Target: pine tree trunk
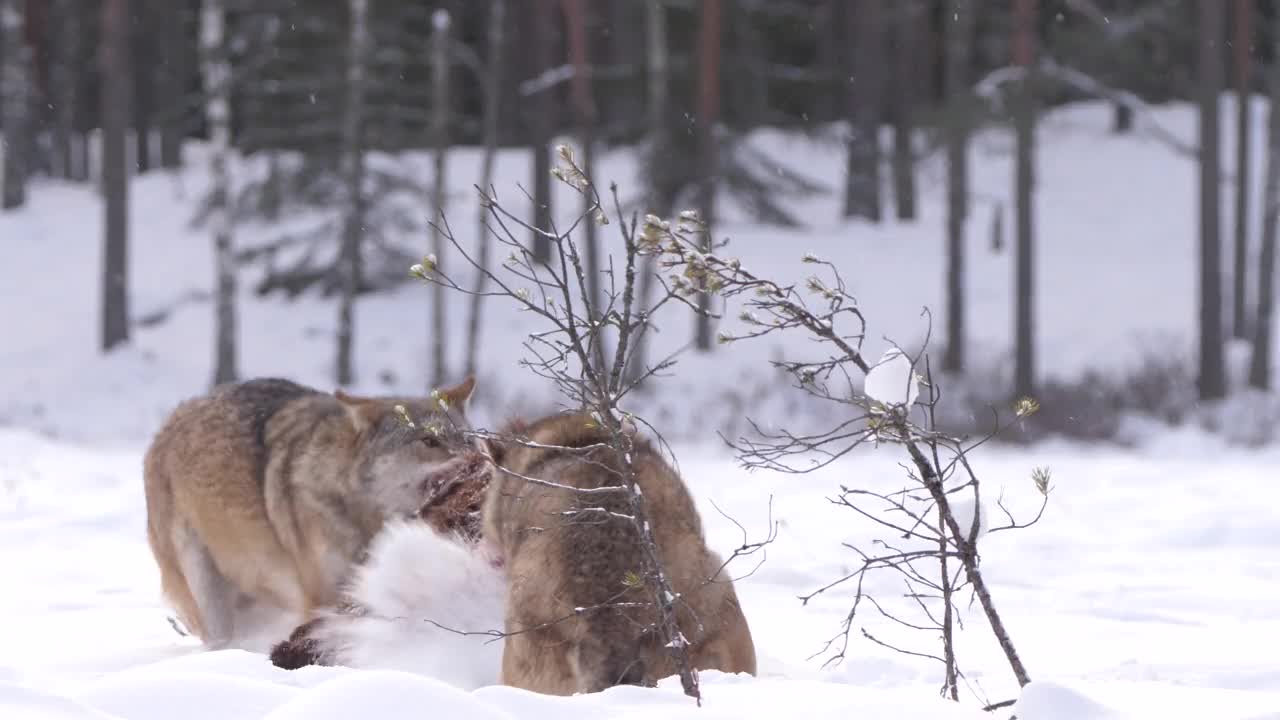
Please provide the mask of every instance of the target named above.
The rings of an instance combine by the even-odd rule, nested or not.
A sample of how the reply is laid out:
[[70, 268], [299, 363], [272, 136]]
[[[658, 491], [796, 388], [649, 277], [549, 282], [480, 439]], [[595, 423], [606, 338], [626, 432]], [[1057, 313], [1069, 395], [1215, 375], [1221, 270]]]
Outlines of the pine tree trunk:
[[163, 93], [159, 143], [160, 165], [166, 169], [176, 169], [182, 166], [181, 150], [187, 127], [185, 110], [188, 97], [187, 36], [187, 20], [186, 3], [170, 2], [159, 3], [163, 10], [160, 17], [172, 27], [159, 41], [163, 49], [163, 67], [161, 74]]
[[3, 100], [3, 113], [0, 117], [0, 139], [3, 143], [3, 169], [0, 181], [3, 187], [0, 193], [0, 209], [7, 210], [23, 206], [26, 201], [27, 162], [29, 158], [29, 134], [32, 130], [28, 122], [32, 62], [31, 51], [24, 38], [24, 19], [25, 3], [21, 0], [0, 0], [0, 49], [4, 50], [0, 62], [0, 96]]
[[1223, 339], [1220, 216], [1220, 157], [1219, 98], [1223, 84], [1223, 62], [1221, 42], [1223, 37], [1225, 4], [1219, 0], [1197, 0], [1198, 12], [1197, 35], [1199, 75], [1200, 215], [1200, 344], [1198, 387], [1200, 400], [1212, 400], [1224, 397], [1226, 392]]
[[[597, 112], [593, 95], [587, 28], [587, 7], [583, 0], [563, 0], [564, 13], [567, 20], [569, 55], [574, 70], [571, 84], [572, 102], [582, 153], [581, 166], [587, 177], [594, 181], [594, 152]], [[601, 267], [597, 235], [597, 225], [592, 217], [583, 224], [583, 241], [585, 245], [585, 267], [588, 298], [596, 311], [601, 307], [600, 278]], [[599, 367], [604, 370], [604, 334], [597, 334], [593, 350]], [[584, 213], [589, 213], [593, 205], [592, 196], [584, 193], [582, 201]]]
[[129, 340], [129, 313], [127, 288], [129, 173], [126, 163], [126, 136], [130, 111], [129, 6], [127, 0], [102, 0], [100, 53], [101, 69], [102, 167], [101, 178], [104, 201], [104, 244], [101, 346], [104, 353]]
[[1249, 234], [1248, 229], [1249, 207], [1248, 200], [1251, 183], [1250, 157], [1251, 153], [1251, 127], [1249, 107], [1250, 92], [1252, 0], [1235, 0], [1233, 24], [1233, 66], [1237, 105], [1236, 126], [1236, 164], [1234, 236], [1235, 251], [1234, 260], [1232, 329], [1234, 337], [1243, 339], [1249, 337], [1247, 309]]
[[53, 25], [55, 35], [50, 63], [50, 92], [53, 106], [53, 123], [52, 136], [54, 176], [65, 179], [74, 177], [72, 144], [75, 133], [75, 109], [78, 98], [76, 84], [80, 29], [80, 15], [75, 0], [54, 0], [52, 16], [58, 19]]
[[[491, 0], [489, 8], [486, 69], [488, 73], [484, 90], [483, 125], [482, 132], [483, 152], [480, 188], [487, 195], [494, 192], [493, 183], [494, 165], [498, 145], [504, 83], [504, 45], [506, 41], [506, 0]], [[492, 242], [487, 229], [489, 210], [485, 203], [479, 203], [476, 237], [477, 246], [477, 263], [482, 271], [477, 273], [477, 279], [470, 301], [466, 356], [466, 375], [473, 375], [477, 372], [481, 327], [482, 309], [487, 278], [484, 272], [489, 266]]]
[[[451, 19], [447, 10], [436, 9], [432, 17], [433, 27], [431, 39], [432, 67], [432, 139], [434, 172], [432, 205], [434, 220], [431, 233], [431, 251], [438, 266], [444, 264], [444, 241], [440, 224], [444, 222], [447, 182], [446, 166], [449, 137], [450, 92], [449, 88], [450, 58], [449, 48]], [[441, 387], [448, 377], [445, 350], [447, 340], [445, 287], [441, 282], [431, 283], [431, 315], [430, 340], [432, 367], [428, 389]]]
[[[1267, 152], [1263, 199], [1263, 222], [1258, 266], [1257, 299], [1253, 329], [1253, 344], [1249, 380], [1250, 386], [1263, 390], [1271, 390], [1272, 343], [1275, 320], [1275, 285], [1277, 232], [1280, 225], [1280, 73], [1272, 71], [1269, 77], [1269, 94]], [[1280, 12], [1272, 17], [1271, 38], [1274, 57], [1280, 58]]]
[[361, 250], [365, 210], [363, 187], [365, 171], [364, 145], [366, 68], [369, 40], [368, 15], [368, 0], [349, 0], [349, 33], [345, 96], [342, 127], [342, 168], [346, 189], [346, 205], [344, 209], [341, 266], [342, 281], [337, 339], [337, 383], [348, 386], [354, 381], [353, 360], [354, 309], [363, 274]]
[[1015, 317], [1015, 392], [1018, 397], [1033, 397], [1035, 386], [1034, 318], [1034, 224], [1035, 82], [1035, 40], [1036, 0], [1014, 0], [1015, 25], [1013, 42], [1015, 61], [1025, 73], [1016, 92], [1014, 117], [1016, 150], [1015, 169], [1016, 226]]
[[968, 214], [969, 186], [968, 152], [970, 117], [970, 96], [968, 71], [975, 18], [971, 0], [949, 0], [946, 15], [945, 39], [946, 45], [946, 68], [947, 215], [947, 344], [944, 359], [944, 371], [962, 372], [965, 362], [965, 231]]
[[853, 81], [848, 97], [848, 112], [849, 132], [844, 217], [857, 217], [879, 223], [882, 218], [880, 183], [880, 153], [878, 135], [881, 122], [882, 84], [885, 61], [884, 42], [885, 25], [882, 0], [854, 0], [845, 10], [849, 27], [848, 37], [854, 38], [854, 52], [846, 54], [853, 60], [849, 73]]
[[[639, 128], [639, 120], [644, 116], [643, 93], [641, 84], [644, 55], [642, 5], [646, 0], [608, 0], [608, 9], [608, 62], [625, 70], [625, 79], [612, 84], [613, 89], [600, 104], [598, 122], [606, 128], [606, 134], [612, 137], [632, 137], [632, 133]], [[590, 7], [600, 0], [587, 0]]]
[[[553, 90], [549, 88], [540, 88], [530, 97], [531, 149], [534, 157], [533, 168], [534, 231], [531, 240], [531, 248], [534, 259], [540, 262], [547, 262], [551, 260], [552, 244], [539, 230], [549, 230], [552, 226], [551, 159], [551, 144], [555, 128], [556, 107]], [[531, 15], [528, 27], [528, 41], [533, 60], [530, 64], [533, 79], [538, 79], [553, 68], [553, 30], [547, 0], [526, 0], [526, 9]]]
[[893, 140], [892, 169], [896, 214], [898, 220], [914, 220], [916, 216], [916, 193], [914, 151], [912, 146], [918, 87], [914, 81], [920, 77], [918, 70], [920, 45], [918, 26], [924, 10], [913, 0], [897, 3], [893, 35], [894, 69], [898, 79], [893, 88]]
[[213, 233], [216, 271], [215, 314], [215, 364], [213, 383], [218, 384], [235, 381], [238, 375], [237, 363], [236, 274], [233, 250], [233, 223], [230, 205], [231, 191], [228, 165], [230, 158], [230, 69], [227, 56], [224, 9], [222, 0], [202, 0], [201, 47], [203, 55], [201, 63], [205, 81], [206, 111], [210, 141], [211, 196], [208, 220]]
[[[720, 92], [720, 42], [722, 29], [721, 0], [702, 0], [699, 24], [698, 61], [699, 69], [698, 85], [697, 144], [700, 213], [706, 226], [702, 250], [709, 252], [714, 224], [714, 208], [718, 171], [715, 126], [719, 118]], [[696, 320], [695, 345], [697, 350], [705, 352], [713, 349], [709, 293], [698, 293], [698, 316]]]
[[[152, 14], [155, 8], [148, 0], [133, 0], [136, 6], [135, 21], [131, 28], [134, 85], [133, 124], [135, 139], [135, 171], [140, 174], [151, 170], [151, 123], [154, 112], [153, 92], [156, 73], [156, 54], [154, 50], [155, 34], [152, 28]], [[158, 0], [163, 3], [173, 0]]]

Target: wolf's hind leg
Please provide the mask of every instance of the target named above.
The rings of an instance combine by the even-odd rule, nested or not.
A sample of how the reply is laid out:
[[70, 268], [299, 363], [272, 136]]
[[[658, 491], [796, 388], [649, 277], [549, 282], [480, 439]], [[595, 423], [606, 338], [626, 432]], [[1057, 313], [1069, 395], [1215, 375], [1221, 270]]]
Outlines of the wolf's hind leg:
[[221, 649], [229, 646], [233, 640], [235, 607], [237, 592], [217, 568], [207, 547], [189, 526], [182, 525], [174, 528], [174, 543], [179, 565], [201, 616], [202, 640], [209, 649]]

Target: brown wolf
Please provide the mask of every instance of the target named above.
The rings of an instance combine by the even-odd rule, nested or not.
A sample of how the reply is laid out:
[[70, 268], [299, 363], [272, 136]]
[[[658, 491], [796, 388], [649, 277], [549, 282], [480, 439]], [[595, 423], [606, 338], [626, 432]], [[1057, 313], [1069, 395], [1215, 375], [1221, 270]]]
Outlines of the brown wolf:
[[[532, 483], [521, 478], [535, 478], [581, 489], [621, 485], [620, 465], [612, 448], [586, 449], [609, 440], [582, 412], [549, 416], [526, 426], [514, 425], [508, 432], [521, 441], [496, 442], [490, 450], [501, 469], [491, 477], [482, 514], [482, 539], [504, 563], [508, 581], [501, 683], [550, 694], [593, 692], [618, 684], [651, 684], [678, 671], [654, 628], [658, 616], [648, 591], [634, 581], [645, 568], [638, 533], [628, 518], [629, 502], [624, 492], [586, 494]], [[752, 637], [731, 581], [721, 569], [722, 561], [705, 543], [700, 517], [683, 480], [646, 439], [634, 435], [633, 465], [653, 534], [672, 590], [680, 596], [676, 613], [681, 632], [688, 640], [692, 667], [755, 675], [756, 659]], [[579, 448], [575, 451], [528, 445]]]
[[[440, 391], [436, 398], [355, 397], [338, 391], [331, 395], [283, 379], [265, 378], [218, 386], [206, 395], [180, 403], [154, 438], [144, 460], [148, 539], [160, 572], [163, 592], [181, 621], [209, 647], [245, 646], [257, 617], [309, 617], [314, 609], [334, 603], [341, 582], [386, 520], [416, 514], [431, 491], [427, 477], [452, 458], [451, 439], [469, 426], [465, 408], [476, 382], [470, 377], [458, 386]], [[394, 409], [401, 404], [419, 425], [410, 428]], [[423, 432], [428, 423], [440, 433]]]

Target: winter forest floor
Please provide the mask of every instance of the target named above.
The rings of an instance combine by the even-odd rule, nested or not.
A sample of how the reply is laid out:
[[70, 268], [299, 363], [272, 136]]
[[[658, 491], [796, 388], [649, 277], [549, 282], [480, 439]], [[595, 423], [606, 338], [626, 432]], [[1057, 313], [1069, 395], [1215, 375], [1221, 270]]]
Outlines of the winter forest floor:
[[[423, 704], [456, 709], [440, 717], [637, 717], [661, 705], [664, 716], [683, 716], [678, 685], [654, 692], [622, 687], [593, 697], [548, 699], [497, 687], [466, 693], [421, 678], [331, 669], [286, 674], [249, 652], [203, 653], [168, 627], [145, 537], [139, 460], [150, 434], [176, 402], [207, 387], [212, 368], [212, 306], [198, 295], [213, 287], [212, 250], [205, 230], [189, 226], [205, 184], [200, 148], [192, 145], [182, 174], [150, 173], [132, 185], [130, 277], [131, 317], [173, 308], [162, 322], [136, 326], [130, 346], [103, 358], [97, 351], [101, 203], [87, 187], [38, 182], [26, 210], [0, 216], [8, 262], [0, 318], [0, 573], [11, 590], [0, 597], [0, 716], [26, 718], [291, 718], [419, 716]], [[1035, 506], [1032, 467], [1051, 467], [1056, 488], [1040, 525], [982, 539], [983, 569], [1034, 681], [1016, 710], [1020, 718], [1280, 718], [1280, 676], [1272, 657], [1280, 632], [1280, 517], [1273, 502], [1278, 446], [1244, 449], [1191, 423], [1176, 427], [1130, 417], [1122, 425], [1131, 448], [1054, 439], [1028, 446], [987, 445], [971, 458], [987, 484], [1015, 507]], [[828, 500], [842, 483], [893, 488], [903, 481], [894, 448], [867, 449], [817, 474], [789, 476], [739, 470], [713, 433], [740, 431], [743, 414], [782, 426], [822, 421], [778, 387], [766, 364], [775, 352], [800, 350], [759, 342], [682, 356], [671, 377], [660, 380], [638, 409], [676, 442], [677, 459], [701, 507], [712, 547], [729, 553], [743, 538], [718, 507], [756, 536], [767, 534], [770, 497], [781, 531], [761, 569], [738, 584], [760, 657], [760, 679], [706, 677], [704, 717], [770, 717], [798, 711], [812, 717], [981, 718], [981, 701], [1017, 698], [1017, 689], [977, 610], [968, 610], [962, 641], [962, 708], [937, 700], [940, 671], [932, 662], [893, 653], [859, 638], [856, 628], [916, 646], [921, 642], [868, 610], [859, 616], [845, 662], [823, 669], [821, 649], [849, 608], [849, 589], [834, 590], [803, 607], [797, 597], [849, 572], [854, 558], [840, 543], [872, 535]], [[1112, 136], [1107, 107], [1082, 103], [1044, 118], [1038, 162], [1037, 349], [1042, 377], [1089, 385], [1091, 375], [1123, 377], [1157, 358], [1178, 364], [1194, 358], [1197, 247], [1195, 163], [1148, 136]], [[935, 344], [943, 319], [943, 166], [933, 155], [920, 165], [921, 217], [916, 223], [846, 224], [836, 214], [842, 157], [835, 142], [760, 132], [752, 142], [783, 163], [831, 187], [830, 195], [788, 202], [806, 227], [785, 229], [760, 225], [728, 198], [718, 232], [733, 239], [728, 252], [783, 279], [802, 280], [801, 253], [812, 250], [840, 266], [869, 318], [867, 355], [878, 358], [888, 338], [911, 347], [926, 335], [925, 306], [933, 312]], [[975, 378], [1007, 376], [1012, 326], [1012, 237], [994, 252], [987, 231], [996, 202], [1009, 214], [1012, 164], [1008, 134], [992, 131], [973, 146], [975, 203], [969, 224], [968, 347]], [[293, 302], [251, 294], [257, 268], [246, 268], [240, 293], [241, 375], [281, 374], [331, 389], [336, 299], [305, 295]], [[360, 300], [357, 310], [357, 391], [422, 392], [427, 386], [428, 290], [410, 284]], [[548, 407], [549, 391], [515, 363], [529, 319], [496, 302], [488, 305], [476, 402], [478, 424]], [[464, 245], [474, 241], [476, 152], [463, 148], [450, 155], [450, 222]], [[524, 153], [504, 151], [498, 162], [497, 197], [523, 215]], [[624, 197], [639, 191], [630, 154], [604, 155], [596, 182], [616, 180]], [[658, 352], [674, 350], [692, 336], [689, 319], [674, 311], [659, 320]], [[1196, 130], [1191, 108], [1176, 106], [1153, 113], [1162, 126], [1190, 143]], [[462, 309], [449, 318], [450, 380], [460, 376]], [[418, 255], [426, 252], [427, 232], [420, 226], [392, 239]], [[267, 242], [278, 230], [250, 224], [236, 235], [241, 246]], [[558, 216], [567, 220], [576, 204], [568, 188], [558, 187]], [[256, 160], [236, 165], [238, 182], [264, 170]], [[1262, 148], [1265, 106], [1257, 104], [1254, 148]], [[1230, 414], [1218, 421], [1232, 431], [1252, 421]], [[425, 178], [426, 158], [397, 161]], [[1225, 122], [1224, 157], [1230, 157], [1232, 122]], [[302, 215], [285, 222], [301, 228], [320, 216]], [[746, 558], [732, 568], [738, 576], [755, 566]]]

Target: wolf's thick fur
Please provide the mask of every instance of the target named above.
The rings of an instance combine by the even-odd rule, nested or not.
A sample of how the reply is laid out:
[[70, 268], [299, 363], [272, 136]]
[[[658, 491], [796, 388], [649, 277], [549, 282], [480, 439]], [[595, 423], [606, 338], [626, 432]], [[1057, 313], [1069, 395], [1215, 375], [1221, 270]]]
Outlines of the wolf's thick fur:
[[[618, 684], [651, 684], [678, 671], [653, 628], [658, 615], [646, 588], [628, 585], [623, 579], [643, 573], [644, 563], [638, 534], [628, 519], [609, 515], [631, 513], [625, 492], [586, 494], [526, 482], [519, 475], [584, 489], [622, 484], [616, 454], [607, 447], [575, 452], [507, 442], [493, 447], [494, 459], [509, 472], [497, 471], [491, 479], [482, 513], [484, 542], [493, 546], [505, 564], [508, 580], [502, 682], [533, 691], [560, 695], [596, 691]], [[632, 456], [636, 478], [670, 586], [680, 597], [676, 619], [689, 644], [693, 668], [756, 674], [756, 658], [752, 637], [731, 581], [720, 569], [723, 561], [705, 544], [700, 516], [681, 478], [648, 441], [635, 436]], [[515, 436], [540, 445], [583, 448], [609, 440], [584, 414], [554, 415], [514, 429]], [[619, 603], [640, 603], [644, 606], [591, 609]]]
[[224, 385], [179, 405], [153, 440], [144, 460], [148, 539], [160, 571], [163, 592], [185, 625], [209, 647], [243, 646], [254, 630], [251, 618], [264, 615], [304, 617], [336, 600], [339, 585], [387, 519], [416, 514], [429, 493], [426, 477], [452, 457], [451, 451], [420, 429], [407, 428], [393, 408], [402, 403], [412, 416], [446, 428], [469, 427], [464, 406], [475, 384], [472, 378], [439, 394], [449, 403], [445, 412], [434, 399], [353, 397], [339, 391], [329, 395], [284, 379], [266, 378]]
[[321, 611], [270, 652], [273, 664], [290, 669], [312, 664], [400, 670], [432, 676], [468, 690], [498, 683], [503, 643], [495, 634], [503, 629], [504, 574], [484, 548], [463, 535], [439, 532], [424, 521], [390, 522], [371, 543], [367, 558], [354, 573], [340, 607]]

